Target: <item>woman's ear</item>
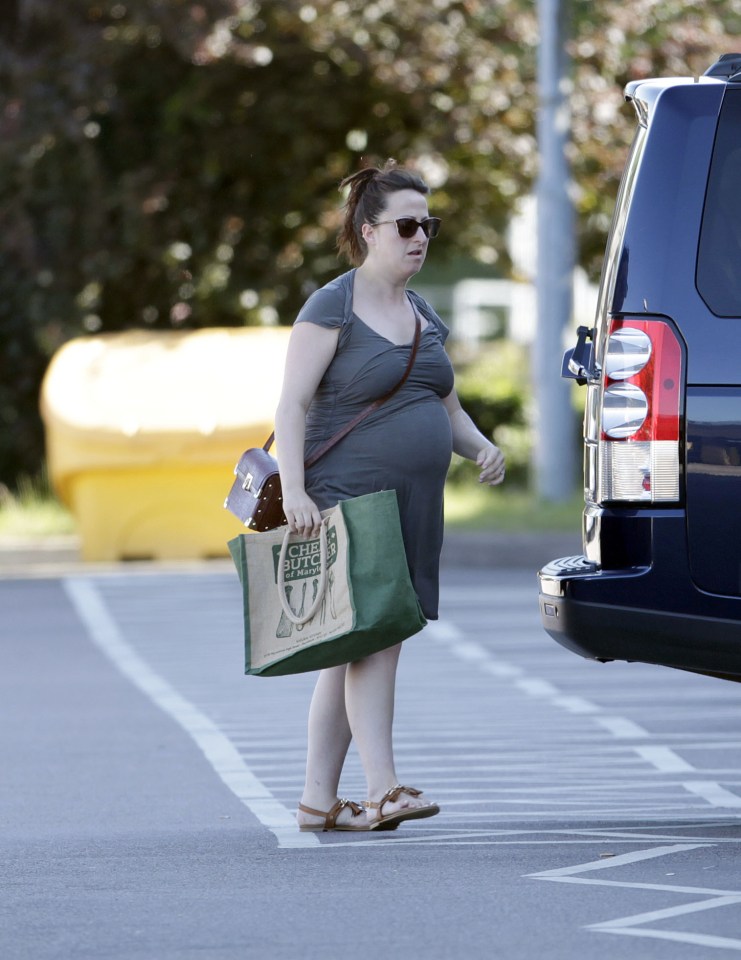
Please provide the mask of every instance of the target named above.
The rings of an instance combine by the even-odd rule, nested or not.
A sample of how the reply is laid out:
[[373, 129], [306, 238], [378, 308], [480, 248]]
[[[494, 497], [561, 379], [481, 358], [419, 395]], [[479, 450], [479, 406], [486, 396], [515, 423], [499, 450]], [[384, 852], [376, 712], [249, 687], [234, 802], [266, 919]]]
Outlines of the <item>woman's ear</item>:
[[368, 223], [363, 223], [361, 230], [361, 235], [368, 246], [375, 244], [375, 234], [373, 225]]

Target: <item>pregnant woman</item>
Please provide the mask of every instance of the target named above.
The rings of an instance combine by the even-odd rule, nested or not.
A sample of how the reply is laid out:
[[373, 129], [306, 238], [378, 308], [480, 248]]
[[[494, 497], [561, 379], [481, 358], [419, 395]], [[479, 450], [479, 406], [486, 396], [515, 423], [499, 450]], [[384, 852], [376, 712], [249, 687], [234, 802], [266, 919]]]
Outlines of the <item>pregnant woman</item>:
[[[443, 491], [452, 451], [479, 464], [479, 482], [495, 485], [504, 479], [504, 459], [499, 449], [481, 434], [457, 401], [452, 367], [443, 347], [449, 331], [429, 304], [406, 286], [424, 264], [429, 242], [439, 232], [440, 220], [429, 215], [426, 183], [415, 173], [389, 162], [383, 169], [365, 168], [342, 182], [349, 192], [338, 248], [355, 267], [312, 294], [297, 317], [290, 338], [276, 425], [284, 508], [290, 530], [306, 537], [319, 534], [320, 512], [343, 500], [390, 488], [397, 493], [405, 549], [412, 582], [427, 620], [438, 617], [439, 559], [443, 535]], [[297, 817], [300, 830], [394, 830], [402, 821], [434, 816], [440, 809], [418, 789], [400, 784], [395, 767], [392, 736], [398, 645], [348, 664], [320, 671], [309, 714], [306, 782]], [[303, 461], [368, 404], [393, 388], [406, 370], [418, 322], [421, 328], [416, 358], [402, 387], [305, 472]], [[366, 778], [368, 799], [361, 804], [337, 798], [341, 770], [352, 738], [356, 744]]]

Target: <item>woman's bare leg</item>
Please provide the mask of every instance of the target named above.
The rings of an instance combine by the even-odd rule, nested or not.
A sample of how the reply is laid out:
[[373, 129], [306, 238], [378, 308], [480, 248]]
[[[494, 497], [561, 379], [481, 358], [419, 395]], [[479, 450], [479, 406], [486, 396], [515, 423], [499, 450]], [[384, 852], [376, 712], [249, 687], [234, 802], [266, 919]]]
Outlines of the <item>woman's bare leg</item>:
[[[305, 787], [302, 799], [302, 804], [327, 813], [336, 802], [340, 776], [352, 737], [345, 706], [345, 683], [346, 665], [320, 670], [310, 707], [308, 725], [308, 744]], [[298, 811], [298, 823], [319, 821], [317, 817]], [[349, 821], [352, 817], [351, 811], [347, 809], [340, 814], [339, 822]]]
[[[348, 721], [360, 756], [367, 782], [368, 800], [379, 801], [384, 793], [399, 782], [394, 764], [392, 732], [393, 724], [396, 675], [401, 644], [392, 647], [347, 665], [345, 684], [345, 699]], [[427, 801], [402, 794], [397, 801], [385, 804], [383, 812], [387, 815], [398, 809], [424, 805]], [[368, 812], [369, 820], [380, 816], [376, 809]]]
[[393, 754], [392, 732], [393, 724], [396, 674], [401, 644], [348, 664], [345, 681], [345, 701], [348, 719], [362, 763], [370, 797], [381, 794], [397, 782]]

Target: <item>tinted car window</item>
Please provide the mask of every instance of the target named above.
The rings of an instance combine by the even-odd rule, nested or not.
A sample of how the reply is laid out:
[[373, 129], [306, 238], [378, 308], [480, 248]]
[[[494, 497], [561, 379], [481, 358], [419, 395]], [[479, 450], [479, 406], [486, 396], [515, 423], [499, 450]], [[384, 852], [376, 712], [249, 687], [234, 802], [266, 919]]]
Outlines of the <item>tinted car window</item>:
[[741, 90], [728, 90], [723, 102], [710, 172], [699, 247], [697, 271], [697, 288], [708, 306], [716, 316], [741, 318]]

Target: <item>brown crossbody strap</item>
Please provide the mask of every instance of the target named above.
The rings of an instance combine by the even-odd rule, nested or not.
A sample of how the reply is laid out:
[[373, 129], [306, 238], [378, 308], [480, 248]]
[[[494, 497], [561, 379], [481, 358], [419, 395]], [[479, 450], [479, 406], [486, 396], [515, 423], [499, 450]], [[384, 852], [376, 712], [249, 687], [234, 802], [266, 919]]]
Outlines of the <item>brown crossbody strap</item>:
[[[390, 399], [406, 382], [415, 361], [419, 345], [421, 333], [421, 322], [417, 309], [413, 305], [415, 320], [415, 333], [409, 358], [406, 368], [402, 376], [395, 386], [384, 395], [369, 404], [330, 438], [306, 460], [304, 466], [308, 469], [350, 432], [364, 419]], [[264, 446], [267, 452], [270, 448], [274, 440], [274, 431], [269, 437]]]

